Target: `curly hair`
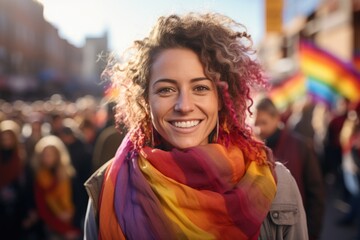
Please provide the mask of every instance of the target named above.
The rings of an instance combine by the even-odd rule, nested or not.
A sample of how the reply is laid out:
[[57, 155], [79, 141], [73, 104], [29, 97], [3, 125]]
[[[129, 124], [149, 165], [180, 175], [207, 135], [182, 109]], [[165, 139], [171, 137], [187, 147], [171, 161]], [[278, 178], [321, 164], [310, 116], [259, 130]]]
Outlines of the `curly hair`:
[[140, 147], [148, 143], [151, 138], [152, 125], [149, 112], [148, 97], [148, 88], [152, 65], [158, 56], [163, 50], [173, 48], [185, 48], [194, 51], [198, 56], [204, 68], [205, 75], [217, 85], [223, 106], [219, 113], [219, 134], [217, 142], [227, 145], [232, 143], [250, 148], [263, 143], [257, 142], [252, 136], [251, 129], [245, 122], [247, 113], [251, 114], [250, 107], [253, 103], [250, 94], [251, 87], [263, 87], [267, 85], [260, 66], [251, 56], [254, 52], [251, 38], [246, 32], [245, 26], [221, 14], [211, 13], [203, 14], [189, 13], [184, 15], [173, 15], [160, 17], [148, 36], [142, 40], [135, 41], [133, 46], [127, 50], [127, 57], [119, 61], [113, 58], [109, 63], [103, 74], [104, 78], [109, 78], [112, 82], [113, 88], [117, 89], [118, 93], [115, 100], [117, 104], [116, 109], [116, 118], [118, 122], [123, 122], [130, 132], [130, 138], [136, 146]]

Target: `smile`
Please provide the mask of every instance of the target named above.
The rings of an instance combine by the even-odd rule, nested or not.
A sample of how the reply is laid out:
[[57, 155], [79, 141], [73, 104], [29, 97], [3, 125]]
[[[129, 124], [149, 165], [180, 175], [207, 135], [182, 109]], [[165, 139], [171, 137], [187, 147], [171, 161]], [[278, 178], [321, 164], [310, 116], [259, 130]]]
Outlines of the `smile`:
[[193, 120], [191, 121], [175, 121], [171, 123], [174, 126], [180, 128], [190, 128], [196, 126], [200, 123], [200, 120]]

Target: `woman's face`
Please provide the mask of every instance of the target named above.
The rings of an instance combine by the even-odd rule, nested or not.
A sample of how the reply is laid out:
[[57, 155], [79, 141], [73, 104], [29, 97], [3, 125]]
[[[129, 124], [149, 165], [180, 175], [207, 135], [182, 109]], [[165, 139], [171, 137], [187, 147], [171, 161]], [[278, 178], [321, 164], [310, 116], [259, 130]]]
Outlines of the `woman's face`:
[[220, 109], [219, 105], [217, 89], [214, 83], [205, 76], [203, 67], [198, 57], [193, 51], [186, 49], [175, 48], [162, 51], [157, 57], [152, 66], [149, 87], [149, 98], [150, 110], [153, 126], [162, 137], [166, 143], [173, 147], [181, 149], [207, 144], [209, 135], [216, 125], [218, 113]]
[[0, 140], [1, 142], [0, 147], [4, 149], [5, 150], [10, 150], [15, 148], [16, 146], [16, 141], [17, 141], [16, 137], [15, 137], [13, 132], [9, 131], [3, 131], [0, 135]]
[[42, 153], [42, 160], [41, 164], [46, 168], [51, 168], [56, 165], [57, 162], [59, 158], [59, 154], [57, 149], [56, 148], [52, 146], [47, 146], [49, 147], [45, 147]]
[[259, 136], [263, 139], [266, 139], [273, 135], [276, 130], [277, 130], [280, 120], [279, 116], [273, 116], [269, 113], [265, 111], [258, 110], [256, 114], [255, 121], [255, 126], [258, 127], [259, 132]]

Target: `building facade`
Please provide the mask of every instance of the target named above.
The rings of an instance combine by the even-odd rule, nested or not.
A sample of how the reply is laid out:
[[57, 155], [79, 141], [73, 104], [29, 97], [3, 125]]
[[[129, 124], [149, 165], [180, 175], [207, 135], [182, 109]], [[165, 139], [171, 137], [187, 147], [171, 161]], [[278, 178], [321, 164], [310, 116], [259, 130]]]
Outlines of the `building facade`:
[[[259, 57], [273, 82], [280, 82], [293, 74], [298, 70], [299, 66], [297, 58], [299, 39], [307, 39], [312, 41], [321, 48], [325, 49], [346, 62], [351, 62], [354, 53], [360, 50], [360, 0], [333, 0], [313, 1], [317, 3], [305, 12], [300, 13], [290, 8], [300, 9], [294, 1], [286, 0], [278, 0], [284, 1], [282, 9], [278, 9], [278, 14], [282, 16], [286, 15], [286, 21], [284, 21], [280, 31], [274, 31], [268, 30], [259, 48]], [[271, 2], [271, 0], [265, 2]]]
[[[60, 37], [57, 28], [52, 25], [43, 18], [43, 6], [38, 2], [34, 0], [0, 0], [0, 99], [10, 100], [19, 98], [32, 99], [44, 98], [49, 96], [54, 93], [60, 93], [70, 97], [87, 93], [80, 93], [79, 89], [89, 90], [87, 85], [86, 76], [83, 71], [84, 57], [84, 48], [76, 47]], [[107, 51], [107, 43], [101, 45], [101, 51]], [[97, 88], [94, 84], [90, 88]]]

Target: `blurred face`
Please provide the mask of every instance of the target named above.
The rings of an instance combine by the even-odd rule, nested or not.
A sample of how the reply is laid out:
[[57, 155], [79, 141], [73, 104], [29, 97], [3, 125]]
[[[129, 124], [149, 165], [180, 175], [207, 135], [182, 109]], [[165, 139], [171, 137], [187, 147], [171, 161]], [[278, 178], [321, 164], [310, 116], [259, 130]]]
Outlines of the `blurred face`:
[[14, 132], [8, 131], [4, 131], [0, 134], [1, 140], [0, 138], [1, 143], [1, 147], [6, 150], [14, 149], [16, 146], [16, 139], [13, 133]]
[[63, 126], [63, 120], [61, 116], [58, 116], [54, 118], [52, 122], [52, 130], [56, 131], [61, 129]]
[[45, 147], [42, 153], [42, 163], [41, 161], [43, 167], [49, 168], [54, 167], [57, 162], [59, 158], [59, 154], [58, 150], [55, 147], [51, 146], [47, 146], [49, 147]]
[[278, 126], [280, 120], [278, 116], [273, 116], [270, 114], [264, 111], [257, 111], [256, 115], [255, 124], [255, 125], [257, 128], [259, 136], [263, 139], [266, 139], [272, 135], [276, 130]]
[[84, 135], [86, 142], [91, 142], [95, 139], [96, 135], [96, 131], [94, 129], [90, 128], [85, 128], [81, 130], [83, 131], [82, 132]]
[[31, 126], [32, 126], [32, 132], [36, 133], [40, 133], [41, 131], [42, 124], [39, 122], [33, 122]]
[[186, 49], [177, 49], [168, 49], [159, 54], [152, 66], [149, 87], [149, 98], [150, 110], [153, 126], [166, 142], [171, 147], [182, 149], [207, 144], [209, 134], [215, 128], [219, 109], [220, 110], [218, 98], [217, 89], [213, 82], [205, 76], [203, 67], [198, 57], [193, 51]]
[[74, 143], [76, 139], [75, 138], [75, 137], [69, 134], [61, 133], [60, 136], [61, 140], [67, 145]]

